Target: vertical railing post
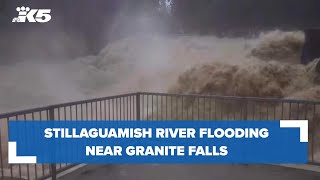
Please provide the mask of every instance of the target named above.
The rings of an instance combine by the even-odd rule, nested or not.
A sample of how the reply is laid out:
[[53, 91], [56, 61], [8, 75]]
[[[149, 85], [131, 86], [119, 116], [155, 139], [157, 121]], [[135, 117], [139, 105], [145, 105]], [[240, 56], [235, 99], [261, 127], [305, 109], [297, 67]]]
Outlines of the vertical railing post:
[[140, 117], [140, 93], [137, 93], [136, 96], [136, 120], [141, 120]]
[[3, 137], [1, 134], [1, 128], [0, 130], [0, 160], [1, 172], [1, 176], [0, 177], [3, 178], [4, 177], [4, 173], [3, 169], [4, 169], [3, 165], [3, 161], [2, 148], [2, 142], [1, 138]]
[[248, 120], [248, 116], [247, 118], [248, 114], [248, 102], [247, 98], [243, 98], [243, 102], [242, 100], [243, 104], [242, 106], [244, 109], [243, 116], [243, 120]]
[[[57, 174], [56, 169], [56, 165], [54, 164], [50, 164], [50, 168], [52, 180], [56, 180]], [[51, 107], [50, 105], [49, 110], [49, 119], [50, 121], [54, 121], [54, 107]]]
[[[314, 163], [314, 155], [315, 157], [314, 145], [315, 141], [316, 141], [314, 137], [315, 137], [315, 133], [314, 133], [316, 130], [317, 124], [316, 124], [317, 122], [315, 116], [314, 118], [315, 114], [313, 114], [313, 116], [311, 120], [313, 124], [311, 126], [309, 123], [309, 128], [311, 129], [309, 129], [311, 137], [310, 140], [311, 148], [309, 145], [308, 160], [309, 158], [309, 157], [312, 159], [308, 161], [310, 161], [312, 163]], [[311, 151], [311, 157], [309, 155], [310, 149]], [[315, 109], [315, 104], [314, 107]]]

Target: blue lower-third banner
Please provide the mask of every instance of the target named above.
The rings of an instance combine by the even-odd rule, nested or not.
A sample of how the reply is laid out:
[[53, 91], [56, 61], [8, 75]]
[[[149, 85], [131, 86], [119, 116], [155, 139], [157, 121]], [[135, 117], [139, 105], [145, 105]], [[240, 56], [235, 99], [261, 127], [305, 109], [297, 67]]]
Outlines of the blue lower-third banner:
[[289, 163], [302, 164], [307, 163], [308, 153], [308, 121], [301, 120], [247, 121], [9, 121], [8, 159], [10, 164], [21, 163], [39, 163], [44, 164], [59, 163], [111, 164], [138, 164], [142, 163], [193, 164], [263, 163], [271, 163], [276, 164]]

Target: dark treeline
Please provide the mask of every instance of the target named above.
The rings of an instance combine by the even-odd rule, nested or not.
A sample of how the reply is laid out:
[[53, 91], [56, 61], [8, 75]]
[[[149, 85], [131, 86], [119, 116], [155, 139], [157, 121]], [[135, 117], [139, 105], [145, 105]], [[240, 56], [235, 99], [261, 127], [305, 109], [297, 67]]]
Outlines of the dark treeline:
[[196, 31], [204, 33], [236, 31], [251, 31], [280, 28], [281, 29], [302, 29], [308, 27], [320, 26], [319, 18], [320, 16], [320, 1], [316, 0], [300, 1], [302, 0], [220, 0], [175, 0], [174, 2], [175, 14], [186, 31], [191, 32]]
[[[46, 0], [0, 0], [0, 36], [6, 36], [10, 41], [0, 42], [0, 46], [2, 50], [0, 55], [16, 56], [16, 52], [12, 50], [24, 35], [24, 33], [32, 31], [40, 32], [37, 37], [39, 43], [34, 42], [35, 46], [41, 46], [49, 40], [55, 32], [63, 32], [70, 36], [75, 36], [83, 41], [86, 50], [74, 50], [75, 56], [86, 54], [95, 54], [109, 42], [123, 37], [128, 35], [132, 32], [143, 31], [143, 27], [134, 27], [135, 22], [134, 17], [143, 16], [154, 19], [151, 21], [156, 28], [150, 31], [156, 31], [175, 34], [179, 33], [194, 34], [209, 34], [233, 36], [243, 36], [258, 32], [262, 30], [282, 29], [289, 30], [303, 29], [307, 27], [316, 27], [320, 25], [320, 0], [309, 0], [305, 1], [301, 0], [172, 0], [171, 8], [165, 6], [165, 0], [160, 0], [162, 6], [161, 7], [158, 0], [69, 0], [62, 1]], [[34, 8], [52, 8], [52, 18], [51, 23], [41, 24], [27, 23], [23, 24], [19, 23], [11, 23], [12, 18], [17, 16], [16, 7], [22, 5]], [[36, 52], [31, 52], [27, 51], [31, 54], [36, 54]]]

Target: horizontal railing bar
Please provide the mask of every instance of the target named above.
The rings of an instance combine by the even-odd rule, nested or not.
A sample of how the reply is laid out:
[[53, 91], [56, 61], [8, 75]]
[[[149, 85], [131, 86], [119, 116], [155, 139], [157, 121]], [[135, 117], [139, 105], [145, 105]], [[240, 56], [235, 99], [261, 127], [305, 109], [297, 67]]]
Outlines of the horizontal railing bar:
[[49, 105], [43, 107], [35, 108], [19, 111], [12, 112], [0, 114], [0, 119], [12, 117], [20, 115], [29, 114], [35, 112], [47, 111], [48, 110], [51, 108], [59, 108], [69, 106], [77, 105], [81, 104], [94, 102], [99, 101], [107, 100], [122, 97], [126, 97], [135, 95], [138, 93], [127, 93], [129, 94], [124, 94], [112, 96], [97, 98], [85, 100], [76, 101], [72, 102], [63, 103], [59, 104]]
[[162, 93], [144, 92], [139, 92], [140, 94], [145, 95], [153, 95], [166, 96], [191, 97], [210, 98], [230, 99], [237, 99], [241, 100], [246, 99], [250, 100], [263, 101], [283, 102], [288, 103], [299, 103], [316, 104], [320, 104], [320, 101], [308, 100], [304, 100], [286, 99], [281, 98], [263, 97], [265, 98], [259, 97], [252, 97], [234, 96], [226, 96], [214, 95], [210, 95], [184, 94], [166, 93]]
[[[289, 119], [291, 119], [291, 103], [298, 103], [298, 108], [297, 112], [299, 112], [300, 104], [313, 105], [313, 116], [315, 116], [316, 106], [320, 101], [287, 99], [270, 97], [248, 97], [230, 96], [208, 95], [186, 94], [165, 93], [143, 92], [135, 92], [137, 93], [132, 93], [110, 96], [57, 104], [36, 108], [19, 111], [8, 113], [0, 114], [0, 119], [8, 120], [12, 117], [18, 118], [19, 115], [26, 115], [36, 113], [40, 113], [40, 120], [42, 112], [46, 112], [47, 117], [52, 119], [56, 109], [60, 120], [60, 112], [59, 108], [63, 108], [61, 113], [65, 120], [67, 118], [66, 109], [70, 110], [69, 117], [74, 117], [72, 110], [76, 105], [75, 110], [76, 119], [78, 116], [78, 105], [81, 105], [80, 110], [80, 117], [84, 116], [98, 119], [98, 109], [99, 107], [102, 114], [102, 108], [105, 112], [105, 117], [107, 117], [107, 110], [109, 119], [117, 119], [120, 114], [120, 118], [127, 115], [127, 119], [140, 119], [140, 116], [145, 116], [145, 110], [146, 112], [146, 119], [159, 119], [158, 114], [160, 109], [160, 117], [165, 113], [166, 118], [167, 119], [167, 113], [170, 113], [169, 117], [174, 117], [178, 118], [178, 113], [180, 113], [178, 109], [179, 106], [183, 107], [185, 97], [197, 98], [196, 105], [197, 109], [194, 109], [192, 101], [191, 108], [192, 118], [194, 118], [194, 110], [199, 120], [200, 105], [199, 98], [203, 104], [203, 114], [208, 105], [211, 119], [212, 102], [214, 102], [214, 115], [216, 120], [216, 111], [221, 112], [221, 118], [223, 113], [226, 113], [228, 119], [229, 117], [229, 112], [224, 112], [222, 108], [218, 111], [216, 108], [216, 100], [226, 102], [230, 101], [247, 103], [244, 109], [240, 109], [239, 113], [240, 113], [239, 117], [246, 117], [243, 119], [247, 119], [248, 113], [248, 105], [253, 106], [253, 117], [255, 117], [255, 105], [261, 102], [274, 103], [278, 103], [282, 104], [281, 115], [282, 117], [284, 111], [283, 104], [288, 103], [289, 105]], [[56, 166], [56, 173], [61, 172], [73, 166], [72, 164], [65, 167], [61, 167]], [[176, 112], [167, 112], [167, 106], [178, 108], [173, 110]], [[51, 177], [51, 174], [45, 174], [43, 169], [43, 175], [40, 179]], [[270, 108], [266, 106], [267, 119], [269, 118]], [[166, 99], [162, 102], [162, 97], [171, 97], [170, 102]], [[276, 117], [276, 106], [274, 108], [274, 117]], [[309, 163], [318, 163], [312, 159]], [[152, 116], [148, 117], [150, 108]], [[82, 108], [82, 105], [85, 105], [85, 112]], [[187, 108], [187, 120], [189, 111]], [[154, 113], [156, 113], [156, 118], [154, 118]], [[154, 96], [156, 96], [155, 102], [154, 100]], [[165, 112], [163, 110], [165, 104]], [[235, 112], [232, 108], [231, 112]], [[160, 106], [159, 103], [159, 96], [160, 98]], [[173, 97], [177, 98], [175, 101]], [[88, 109], [89, 105], [92, 107]], [[101, 113], [100, 115], [100, 119], [102, 117]], [[234, 113], [234, 120], [236, 116]], [[54, 173], [55, 175], [55, 171], [50, 171]], [[252, 104], [249, 102], [255, 102]], [[243, 104], [239, 104], [241, 107]], [[257, 108], [261, 108], [258, 105]], [[182, 100], [180, 104], [178, 103]], [[105, 101], [103, 106], [103, 101]], [[180, 112], [182, 113], [184, 109]]]
[[71, 106], [81, 104], [94, 102], [123, 97], [133, 96], [138, 94], [145, 95], [157, 95], [168, 96], [189, 97], [211, 98], [230, 99], [240, 99], [238, 100], [245, 99], [259, 101], [271, 101], [276, 102], [297, 103], [318, 104], [320, 104], [320, 101], [304, 100], [285, 99], [277, 98], [272, 98], [250, 97], [230, 96], [208, 95], [186, 94], [165, 93], [143, 92], [139, 92], [135, 93], [131, 93], [112, 96], [97, 98], [85, 100], [76, 101], [72, 102], [58, 104], [52, 105], [36, 108], [19, 111], [12, 112], [1, 114], [0, 115], [0, 119], [11, 117], [19, 115], [28, 114], [34, 112], [39, 112], [48, 110], [50, 108], [58, 108], [67, 106]]
[[122, 97], [126, 97], [135, 95], [138, 93], [130, 93], [128, 94], [124, 94], [112, 96], [97, 98], [85, 100], [76, 101], [67, 103], [57, 104], [49, 106], [51, 108], [61, 108], [61, 107], [77, 105], [81, 104], [94, 102], [106, 100], [118, 98]]
[[45, 107], [35, 108], [25, 110], [12, 112], [0, 114], [0, 119], [14, 117], [20, 115], [28, 114], [32, 113], [45, 111], [49, 109], [50, 106], [43, 106]]

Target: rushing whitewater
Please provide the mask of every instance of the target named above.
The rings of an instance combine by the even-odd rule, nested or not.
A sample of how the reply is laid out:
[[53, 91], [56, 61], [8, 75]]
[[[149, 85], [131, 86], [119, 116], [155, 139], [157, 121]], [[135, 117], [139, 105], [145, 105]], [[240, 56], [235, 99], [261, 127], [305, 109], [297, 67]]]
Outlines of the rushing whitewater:
[[160, 35], [146, 35], [133, 37], [120, 40], [107, 45], [98, 55], [80, 58], [75, 60], [55, 63], [43, 61], [31, 62], [24, 62], [0, 67], [1, 74], [0, 79], [0, 108], [1, 112], [33, 107], [42, 105], [120, 93], [138, 91], [154, 91], [163, 92], [168, 91], [182, 93], [211, 94], [244, 96], [277, 97], [295, 97], [301, 99], [319, 99], [319, 90], [317, 74], [314, 73], [313, 65], [305, 66], [298, 64], [299, 56], [303, 42], [303, 32], [291, 32], [273, 31], [266, 33], [262, 33], [259, 37], [250, 39], [238, 38], [219, 38], [212, 36], [183, 36], [171, 37]]
[[[27, 61], [15, 64], [0, 66], [0, 113], [4, 112], [56, 103], [129, 92], [142, 91], [171, 92], [175, 93], [217, 95], [269, 97], [296, 99], [320, 100], [320, 76], [315, 71], [315, 65], [320, 60], [315, 60], [307, 66], [299, 64], [300, 53], [304, 40], [303, 32], [291, 32], [273, 31], [262, 34], [256, 38], [218, 38], [214, 36], [186, 36], [142, 35], [119, 40], [109, 44], [96, 56], [89, 56], [63, 62], [42, 60], [34, 62]], [[284, 106], [285, 110], [290, 108], [294, 114], [298, 114], [303, 110], [311, 107]], [[228, 110], [231, 104], [224, 104], [222, 101], [216, 111]], [[206, 118], [213, 109], [198, 108]], [[178, 111], [174, 117], [178, 118], [177, 114], [181, 114], [183, 120], [185, 111], [189, 112], [187, 105], [185, 109]], [[19, 166], [13, 166], [13, 174], [18, 176]], [[22, 166], [22, 175], [26, 176], [28, 168]], [[314, 112], [314, 120], [319, 119], [320, 115]], [[10, 168], [4, 170], [4, 174], [11, 174]], [[320, 156], [316, 154], [314, 158], [319, 160]], [[48, 173], [48, 167], [44, 166], [45, 172]], [[315, 123], [313, 129], [319, 129]], [[317, 141], [314, 147], [320, 147]], [[267, 107], [260, 106], [260, 111]], [[42, 171], [41, 166], [38, 171]]]
[[316, 60], [307, 66], [298, 64], [299, 60], [299, 56], [303, 43], [303, 34], [299, 32], [285, 32], [275, 31], [265, 34], [261, 34], [259, 38], [250, 41], [252, 46], [249, 51], [243, 52], [236, 57], [232, 57], [226, 61], [221, 62], [213, 60], [214, 61], [204, 64], [200, 64], [193, 67], [181, 74], [178, 79], [176, 84], [170, 87], [170, 92], [180, 93], [203, 94], [219, 95], [238, 96], [267, 97], [287, 98], [288, 97], [299, 99], [304, 99], [315, 100], [319, 99], [319, 91], [320, 89], [318, 75], [315, 71]]

